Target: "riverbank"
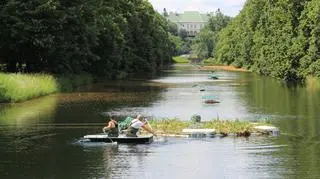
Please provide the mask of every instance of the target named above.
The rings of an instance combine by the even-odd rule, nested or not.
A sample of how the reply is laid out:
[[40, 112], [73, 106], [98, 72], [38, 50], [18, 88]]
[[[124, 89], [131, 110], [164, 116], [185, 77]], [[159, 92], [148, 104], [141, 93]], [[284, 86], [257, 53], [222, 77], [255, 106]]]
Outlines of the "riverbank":
[[78, 86], [92, 83], [93, 79], [91, 75], [87, 74], [78, 75], [62, 76], [55, 76], [47, 74], [24, 74], [16, 73], [12, 74], [6, 73], [0, 73], [0, 102], [4, 103], [13, 102], [21, 102], [38, 97], [58, 92], [72, 91], [76, 87]]
[[[238, 68], [232, 65], [225, 65], [218, 63], [213, 59], [206, 59], [205, 61], [204, 59], [201, 65], [195, 65], [199, 68], [198, 69], [205, 71], [221, 70], [226, 71], [234, 71], [247, 72], [251, 72], [250, 70], [243, 68]], [[188, 58], [183, 56], [177, 56], [172, 58], [175, 63], [185, 64], [186, 63], [190, 63], [193, 61]], [[196, 56], [195, 58], [197, 58]]]
[[251, 71], [244, 68], [238, 68], [234, 66], [228, 65], [215, 65], [211, 66], [212, 65], [208, 66], [202, 66], [198, 69], [205, 71], [221, 70], [226, 71], [234, 71], [247, 72], [251, 72]]
[[258, 129], [257, 126], [267, 126], [274, 127], [267, 121], [263, 120], [255, 122], [244, 121], [234, 120], [233, 121], [229, 120], [215, 120], [202, 122], [198, 123], [194, 123], [190, 121], [183, 121], [176, 119], [166, 119], [162, 120], [154, 120], [150, 121], [150, 125], [151, 125], [156, 134], [163, 135], [183, 135], [182, 130], [186, 128], [190, 128], [205, 129], [215, 129], [216, 134], [223, 136], [233, 135], [238, 136], [244, 136], [246, 137], [252, 134], [269, 134], [262, 130]]
[[190, 63], [190, 60], [187, 60], [189, 59], [183, 56], [176, 56], [172, 58], [175, 63]]

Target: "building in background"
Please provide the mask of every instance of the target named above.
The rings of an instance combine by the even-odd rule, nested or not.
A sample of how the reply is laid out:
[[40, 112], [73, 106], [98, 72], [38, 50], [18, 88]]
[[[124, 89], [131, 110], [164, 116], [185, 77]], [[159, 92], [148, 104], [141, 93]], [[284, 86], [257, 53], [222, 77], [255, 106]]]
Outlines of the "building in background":
[[193, 37], [196, 36], [205, 25], [208, 21], [211, 15], [209, 14], [202, 14], [197, 11], [186, 11], [183, 13], [178, 13], [170, 12], [167, 17], [168, 19], [169, 20], [174, 23], [177, 24], [179, 32], [182, 29], [186, 30], [189, 37]]

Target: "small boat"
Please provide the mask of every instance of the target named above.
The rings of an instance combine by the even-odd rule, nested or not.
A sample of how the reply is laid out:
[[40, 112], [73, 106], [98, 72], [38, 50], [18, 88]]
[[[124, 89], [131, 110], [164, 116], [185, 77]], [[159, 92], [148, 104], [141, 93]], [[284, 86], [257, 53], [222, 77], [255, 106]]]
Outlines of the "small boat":
[[102, 142], [111, 143], [115, 142], [120, 143], [139, 144], [148, 144], [153, 142], [153, 135], [146, 135], [135, 137], [127, 137], [123, 135], [121, 135], [118, 137], [108, 137], [108, 135], [101, 133], [102, 134], [88, 135], [84, 136], [84, 139], [89, 139], [91, 143], [92, 142]]

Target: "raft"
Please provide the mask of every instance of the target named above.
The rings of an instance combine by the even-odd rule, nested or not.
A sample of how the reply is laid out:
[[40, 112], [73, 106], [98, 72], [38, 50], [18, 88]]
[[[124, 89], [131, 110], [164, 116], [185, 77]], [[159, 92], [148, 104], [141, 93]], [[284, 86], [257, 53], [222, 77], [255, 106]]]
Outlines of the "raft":
[[146, 135], [135, 137], [127, 137], [123, 135], [121, 135], [118, 137], [108, 137], [108, 135], [101, 133], [102, 134], [88, 135], [84, 136], [84, 139], [89, 139], [91, 143], [92, 142], [100, 142], [111, 143], [115, 142], [119, 143], [136, 144], [148, 144], [153, 142], [153, 135]]

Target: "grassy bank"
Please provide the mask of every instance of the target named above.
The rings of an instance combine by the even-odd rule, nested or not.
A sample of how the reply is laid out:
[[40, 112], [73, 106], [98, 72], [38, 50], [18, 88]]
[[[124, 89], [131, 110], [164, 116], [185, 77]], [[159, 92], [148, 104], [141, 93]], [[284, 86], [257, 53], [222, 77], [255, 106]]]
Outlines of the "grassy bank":
[[245, 72], [249, 72], [251, 71], [243, 68], [237, 68], [233, 66], [229, 65], [211, 65], [209, 66], [202, 66], [200, 70], [204, 70], [209, 71], [215, 70], [230, 71], [236, 71]]
[[58, 84], [55, 78], [49, 75], [43, 74], [8, 74], [0, 73], [0, 101], [3, 102], [18, 102], [23, 101], [40, 96], [41, 96], [59, 91], [58, 90]]
[[213, 58], [207, 58], [209, 59], [204, 59], [203, 61], [203, 65], [206, 66], [220, 66], [224, 64], [219, 63]]
[[190, 61], [189, 62], [188, 58], [181, 56], [175, 56], [177, 57], [173, 57], [173, 61], [176, 63], [189, 63]]
[[88, 84], [92, 82], [92, 77], [88, 75], [59, 76], [55, 77], [51, 75], [45, 74], [14, 74], [0, 73], [0, 102], [20, 102], [37, 97], [46, 95], [57, 92], [66, 91], [70, 91], [76, 87], [84, 84]]
[[[254, 122], [236, 120], [232, 121], [226, 120], [227, 121], [221, 120], [213, 120], [211, 121], [207, 121], [196, 124], [198, 128], [215, 129], [217, 134], [225, 135], [234, 134], [238, 136], [245, 136], [258, 132], [254, 127], [257, 126], [263, 125], [267, 125], [271, 126], [268, 121], [263, 121], [252, 123]], [[150, 123], [153, 129], [154, 130], [159, 134], [173, 134], [180, 135], [183, 129], [191, 127], [195, 124], [190, 121], [183, 121], [176, 119], [166, 119], [164, 120], [154, 120], [150, 121]]]

